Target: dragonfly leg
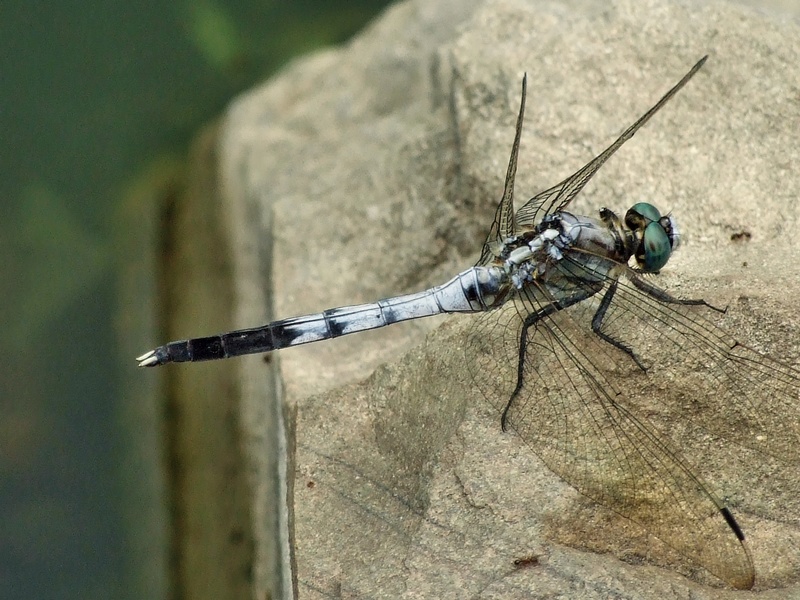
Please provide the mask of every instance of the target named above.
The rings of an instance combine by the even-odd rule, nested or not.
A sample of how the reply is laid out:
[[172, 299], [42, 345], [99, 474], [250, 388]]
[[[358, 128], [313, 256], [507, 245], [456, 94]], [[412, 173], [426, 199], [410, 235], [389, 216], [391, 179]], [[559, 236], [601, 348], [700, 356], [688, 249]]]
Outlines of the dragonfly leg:
[[591, 327], [593, 332], [600, 338], [628, 355], [644, 373], [648, 370], [641, 362], [631, 348], [602, 331], [602, 322], [613, 298], [617, 289], [617, 282], [616, 280], [611, 283], [602, 300], [592, 320]]
[[517, 376], [517, 380], [515, 388], [510, 397], [502, 413], [501, 420], [501, 428], [503, 432], [507, 431], [507, 419], [510, 408], [521, 389], [523, 384], [524, 367], [528, 338], [528, 329], [544, 317], [561, 309], [561, 306], [557, 303], [553, 303], [534, 313], [530, 313], [524, 320], [520, 335]]
[[727, 307], [723, 308], [719, 308], [710, 304], [702, 299], [680, 299], [670, 295], [665, 291], [652, 285], [646, 281], [636, 276], [630, 276], [630, 281], [635, 287], [649, 296], [661, 302], [665, 303], [685, 305], [704, 306], [710, 309], [723, 314], [727, 312]]
[[529, 328], [542, 319], [556, 312], [578, 303], [592, 296], [597, 290], [588, 288], [579, 293], [577, 293], [567, 300], [562, 302], [553, 302], [539, 309], [538, 311], [529, 313], [524, 319], [520, 334], [517, 375], [517, 380], [515, 388], [510, 397], [502, 413], [501, 420], [501, 427], [504, 432], [507, 430], [507, 420], [510, 409], [514, 401], [521, 390], [523, 385], [524, 369], [527, 348]]

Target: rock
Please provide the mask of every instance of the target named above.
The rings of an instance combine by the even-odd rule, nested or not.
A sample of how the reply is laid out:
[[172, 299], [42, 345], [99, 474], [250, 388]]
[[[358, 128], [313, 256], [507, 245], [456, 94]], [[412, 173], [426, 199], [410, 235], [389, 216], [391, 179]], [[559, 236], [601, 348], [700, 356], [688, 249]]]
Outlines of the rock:
[[[222, 134], [221, 175], [233, 247], [238, 326], [416, 291], [441, 282], [475, 262], [502, 192], [523, 74], [528, 73], [528, 100], [515, 195], [523, 200], [565, 178], [606, 147], [705, 54], [711, 55], [701, 72], [607, 163], [570, 208], [591, 216], [604, 205], [621, 214], [635, 201], [650, 201], [675, 215], [684, 231], [683, 246], [656, 281], [677, 295], [729, 306], [728, 328], [757, 347], [796, 365], [800, 347], [798, 237], [800, 82], [800, 30], [735, 5], [668, 2], [554, 3], [507, 0], [432, 3], [416, 0], [395, 5], [348, 45], [297, 61], [264, 86], [240, 98], [229, 110]], [[273, 357], [283, 383], [281, 396], [296, 444], [290, 470], [290, 511], [282, 513], [266, 439], [282, 417], [265, 404], [264, 360], [254, 356], [243, 361], [243, 421], [256, 491], [253, 502], [256, 537], [256, 597], [287, 567], [287, 543], [274, 544], [276, 529], [293, 538], [296, 597], [400, 598], [531, 597], [631, 598], [716, 597], [723, 584], [642, 532], [639, 527], [590, 502], [550, 472], [516, 436], [500, 432], [498, 414], [468, 386], [463, 345], [472, 316], [428, 319], [285, 351]], [[743, 462], [728, 446], [686, 445], [686, 457], [718, 495], [727, 497], [751, 544], [759, 589], [781, 588], [784, 595], [799, 594], [800, 559], [796, 556], [800, 515], [798, 472], [782, 475], [774, 497], [758, 491], [774, 474], [755, 475], [741, 466], [760, 463], [751, 455]], [[271, 270], [271, 297], [263, 292]]]

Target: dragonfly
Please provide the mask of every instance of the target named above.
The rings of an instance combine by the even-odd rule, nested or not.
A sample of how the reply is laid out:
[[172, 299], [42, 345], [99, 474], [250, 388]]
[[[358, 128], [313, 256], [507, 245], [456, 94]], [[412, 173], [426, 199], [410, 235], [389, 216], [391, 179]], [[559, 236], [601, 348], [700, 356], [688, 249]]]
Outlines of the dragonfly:
[[[481, 313], [466, 335], [466, 363], [474, 385], [496, 410], [503, 430], [514, 430], [549, 469], [588, 498], [633, 521], [702, 568], [736, 589], [751, 589], [755, 580], [753, 561], [743, 532], [730, 510], [683, 456], [674, 443], [639, 409], [645, 384], [655, 382], [650, 390], [683, 385], [696, 427], [783, 460], [795, 458], [800, 434], [796, 417], [800, 374], [791, 367], [768, 358], [742, 344], [715, 324], [715, 317], [726, 312], [700, 299], [679, 299], [652, 282], [681, 243], [676, 219], [646, 202], [635, 203], [622, 218], [605, 207], [595, 216], [576, 215], [566, 209], [603, 164], [693, 78], [707, 60], [706, 55], [644, 114], [589, 163], [559, 183], [535, 195], [514, 211], [514, 189], [526, 99], [527, 75], [523, 76], [520, 108], [502, 196], [478, 262], [445, 283], [419, 292], [277, 321], [258, 327], [168, 343], [137, 357], [139, 367], [219, 359], [286, 348], [443, 313]], [[776, 411], [765, 410], [767, 398]], [[650, 359], [658, 348], [658, 362]]]

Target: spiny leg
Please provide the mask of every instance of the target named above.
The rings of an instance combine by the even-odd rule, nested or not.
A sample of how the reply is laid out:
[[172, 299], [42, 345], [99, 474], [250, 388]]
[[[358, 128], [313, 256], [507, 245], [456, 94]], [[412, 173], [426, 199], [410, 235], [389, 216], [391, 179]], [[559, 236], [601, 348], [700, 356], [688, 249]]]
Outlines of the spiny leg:
[[522, 388], [528, 340], [528, 329], [544, 318], [560, 310], [567, 308], [584, 300], [593, 295], [597, 291], [588, 288], [577, 294], [563, 302], [558, 302], [554, 301], [535, 312], [528, 314], [524, 319], [520, 334], [517, 374], [517, 381], [514, 389], [502, 413], [501, 420], [501, 428], [503, 432], [507, 431], [507, 424], [508, 414], [512, 405]]
[[[603, 340], [628, 355], [644, 373], [648, 371], [630, 347], [602, 331], [602, 322], [617, 290], [618, 283], [616, 279], [609, 287], [600, 304], [593, 318], [591, 326], [594, 333]], [[678, 299], [657, 287], [632, 274], [628, 277], [636, 288], [652, 298], [663, 303], [693, 306], [703, 306], [723, 314], [728, 310], [716, 307], [701, 299]]]
[[643, 365], [631, 348], [602, 331], [602, 322], [617, 290], [617, 282], [615, 279], [609, 286], [592, 320], [591, 327], [593, 332], [604, 341], [625, 353], [630, 357], [643, 372], [647, 372], [647, 368]]
[[710, 309], [723, 314], [727, 313], [727, 307], [723, 308], [719, 308], [710, 304], [702, 299], [679, 299], [656, 287], [634, 275], [628, 276], [632, 284], [639, 290], [658, 301], [664, 303], [697, 306], [704, 306]]
[[512, 404], [516, 398], [521, 389], [523, 384], [524, 368], [528, 338], [528, 329], [544, 317], [557, 311], [560, 307], [556, 304], [552, 304], [537, 312], [529, 314], [524, 320], [520, 334], [517, 375], [517, 381], [514, 389], [502, 413], [501, 420], [501, 428], [503, 432], [507, 431], [507, 417]]

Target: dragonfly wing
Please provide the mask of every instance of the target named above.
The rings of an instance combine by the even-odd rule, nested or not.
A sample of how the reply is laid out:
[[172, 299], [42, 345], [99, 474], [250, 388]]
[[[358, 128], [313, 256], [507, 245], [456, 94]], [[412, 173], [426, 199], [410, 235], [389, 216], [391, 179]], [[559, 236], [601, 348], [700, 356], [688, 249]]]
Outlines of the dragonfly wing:
[[704, 64], [709, 56], [704, 56], [688, 73], [649, 110], [632, 125], [615, 141], [604, 151], [575, 173], [556, 185], [536, 195], [520, 208], [516, 215], [517, 227], [529, 227], [535, 224], [545, 215], [565, 209], [606, 161], [627, 141], [689, 81]]
[[[754, 570], [748, 548], [732, 517], [661, 431], [634, 410], [628, 398], [609, 379], [615, 375], [643, 375], [629, 357], [600, 339], [589, 328], [600, 298], [593, 298], [543, 318], [526, 331], [527, 352], [522, 363], [522, 384], [509, 409], [507, 423], [553, 472], [586, 496], [638, 524], [688, 558], [735, 588], [750, 588], [754, 582]], [[525, 316], [543, 311], [542, 293], [517, 297], [515, 304], [482, 316], [468, 338], [468, 350], [476, 385], [500, 414], [505, 409], [517, 378], [519, 341]]]
[[[639, 355], [649, 359], [648, 388], [668, 390], [677, 404], [676, 409], [692, 424], [724, 439], [773, 457], [785, 463], [796, 464], [800, 459], [800, 372], [761, 354], [741, 343], [713, 322], [723, 317], [709, 308], [661, 301], [629, 283], [639, 276], [628, 270], [628, 282], [622, 279], [608, 313], [604, 331], [633, 349]], [[671, 297], [647, 281], [646, 286], [667, 297]]]
[[496, 211], [495, 218], [482, 251], [481, 256], [477, 264], [479, 266], [488, 264], [494, 257], [493, 248], [515, 233], [516, 229], [513, 196], [519, 149], [525, 109], [527, 80], [527, 74], [524, 74], [522, 84], [521, 102], [516, 125], [516, 131], [506, 175], [503, 197]]

